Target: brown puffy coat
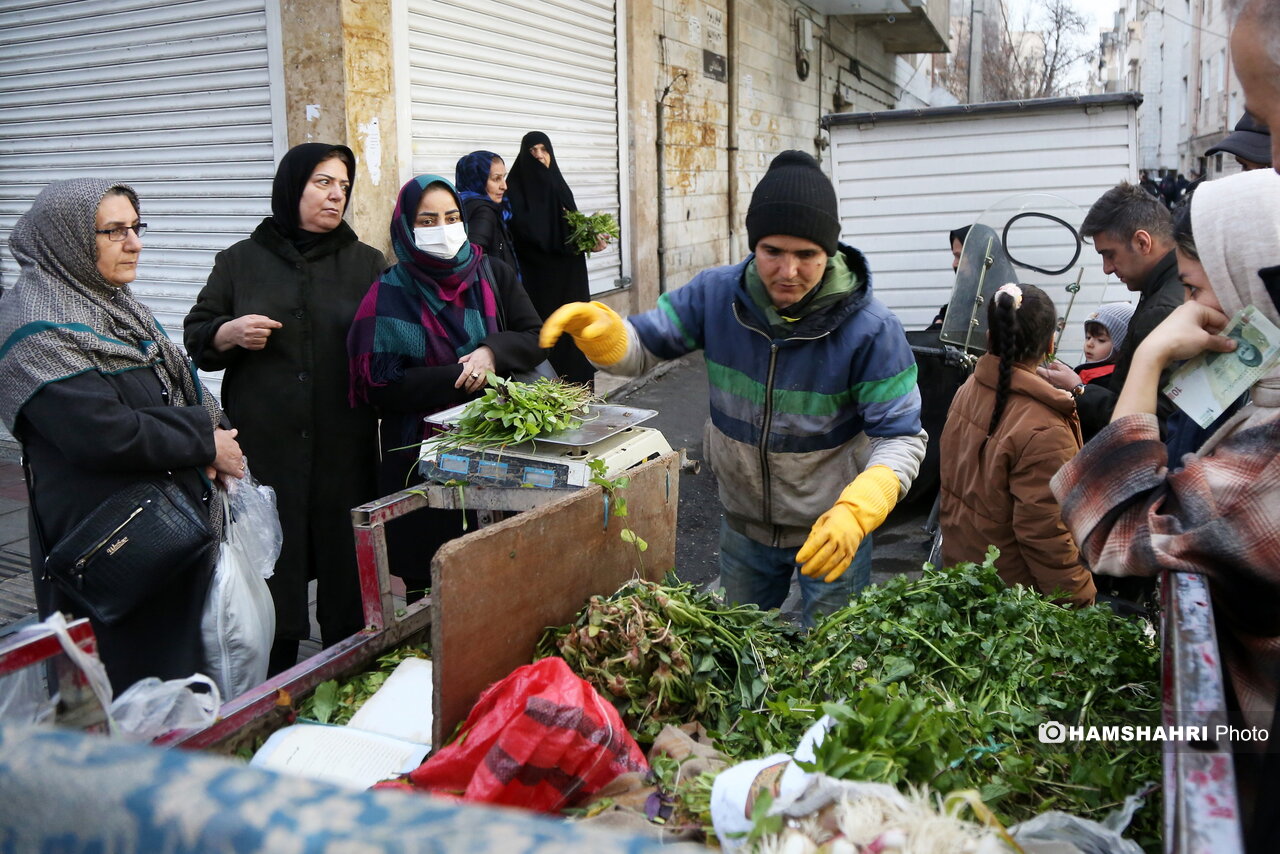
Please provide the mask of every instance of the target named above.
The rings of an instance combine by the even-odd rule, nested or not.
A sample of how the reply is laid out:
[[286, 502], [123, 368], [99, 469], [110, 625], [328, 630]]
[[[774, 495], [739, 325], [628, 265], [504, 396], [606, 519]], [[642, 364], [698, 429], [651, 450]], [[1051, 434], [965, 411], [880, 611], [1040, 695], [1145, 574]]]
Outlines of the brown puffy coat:
[[987, 430], [995, 404], [999, 358], [986, 354], [979, 359], [974, 375], [956, 392], [941, 439], [941, 495], [940, 522], [943, 534], [942, 558], [946, 566], [962, 561], [981, 562], [989, 543], [1001, 550], [997, 570], [1006, 584], [1022, 584], [1048, 594], [1059, 589], [1067, 594], [1059, 599], [1078, 606], [1092, 604], [1096, 593], [1090, 572], [1081, 565], [1078, 549], [1062, 520], [1060, 508], [1049, 487], [1050, 478], [1082, 448], [1080, 427], [1071, 394], [1055, 388], [1027, 367], [1014, 367], [1006, 407], [994, 434], [988, 439]]

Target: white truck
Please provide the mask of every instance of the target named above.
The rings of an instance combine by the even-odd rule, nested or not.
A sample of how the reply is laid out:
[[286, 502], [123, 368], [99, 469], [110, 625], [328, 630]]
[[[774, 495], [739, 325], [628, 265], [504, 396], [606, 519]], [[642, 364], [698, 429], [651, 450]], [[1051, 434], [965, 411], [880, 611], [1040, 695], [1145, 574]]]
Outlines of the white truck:
[[[830, 135], [829, 169], [839, 197], [843, 240], [867, 254], [876, 295], [898, 314], [906, 330], [923, 329], [950, 298], [953, 280], [948, 232], [976, 222], [986, 210], [1023, 194], [1048, 194], [1063, 200], [1076, 217], [1069, 225], [1077, 229], [1090, 206], [1105, 191], [1123, 180], [1137, 181], [1136, 111], [1143, 99], [1137, 92], [878, 112], [830, 114], [821, 120]], [[1136, 301], [1121, 282], [1102, 273], [1100, 259], [1087, 243], [1068, 273], [1050, 278], [1020, 267], [1020, 280], [1042, 286], [1055, 300], [1061, 317], [1071, 298], [1062, 285], [1079, 280], [1080, 288], [1059, 347], [1063, 360], [1073, 365], [1083, 346], [1083, 317], [1103, 302]], [[1034, 242], [1046, 221], [1031, 219], [1017, 223], [1027, 241]], [[1040, 236], [1057, 244], [1062, 240], [1061, 229]]]

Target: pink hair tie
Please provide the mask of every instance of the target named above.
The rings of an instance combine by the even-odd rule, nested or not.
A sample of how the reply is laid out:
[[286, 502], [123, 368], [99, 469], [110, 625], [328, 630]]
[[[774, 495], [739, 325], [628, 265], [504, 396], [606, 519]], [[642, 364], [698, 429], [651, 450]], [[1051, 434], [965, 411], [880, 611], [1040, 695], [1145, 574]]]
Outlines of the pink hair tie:
[[1021, 288], [1015, 283], [1008, 283], [1003, 285], [997, 290], [996, 295], [1002, 294], [1006, 294], [1010, 295], [1014, 303], [1014, 311], [1020, 309], [1023, 299], [1023, 294]]

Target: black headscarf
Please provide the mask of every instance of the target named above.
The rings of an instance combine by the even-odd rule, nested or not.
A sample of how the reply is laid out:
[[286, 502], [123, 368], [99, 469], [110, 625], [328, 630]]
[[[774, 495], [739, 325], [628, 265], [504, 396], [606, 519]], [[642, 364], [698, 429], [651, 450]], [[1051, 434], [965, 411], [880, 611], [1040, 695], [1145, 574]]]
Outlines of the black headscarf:
[[279, 234], [290, 241], [302, 252], [336, 234], [337, 230], [321, 233], [311, 232], [300, 229], [299, 210], [302, 194], [310, 177], [320, 163], [332, 157], [342, 159], [348, 168], [350, 188], [344, 203], [344, 214], [354, 189], [356, 163], [354, 153], [347, 146], [322, 143], [304, 143], [291, 148], [282, 158], [273, 181], [272, 198], [272, 221]]
[[[563, 215], [564, 210], [578, 211], [573, 194], [563, 177], [549, 138], [543, 132], [529, 132], [522, 139], [520, 151], [508, 175], [507, 181], [512, 213], [511, 227], [517, 240], [531, 244], [543, 252], [558, 254], [577, 254], [577, 250], [568, 244], [571, 231]], [[529, 151], [540, 142], [553, 157], [550, 167], [543, 166]]]

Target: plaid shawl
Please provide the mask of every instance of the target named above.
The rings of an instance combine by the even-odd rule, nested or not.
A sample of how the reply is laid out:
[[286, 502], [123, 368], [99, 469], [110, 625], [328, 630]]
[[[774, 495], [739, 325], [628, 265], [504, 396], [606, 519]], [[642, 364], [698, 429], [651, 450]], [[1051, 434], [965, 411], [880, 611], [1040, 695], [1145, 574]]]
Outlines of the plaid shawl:
[[497, 304], [493, 283], [486, 279], [482, 249], [468, 242], [453, 259], [444, 262], [416, 248], [413, 231], [419, 202], [428, 185], [441, 184], [457, 195], [449, 181], [435, 175], [420, 175], [403, 185], [391, 222], [391, 241], [399, 263], [388, 269], [371, 287], [357, 311], [348, 338], [351, 383], [349, 397], [353, 406], [368, 401], [368, 389], [401, 380], [407, 368], [450, 365], [477, 348], [491, 333], [498, 331]]

